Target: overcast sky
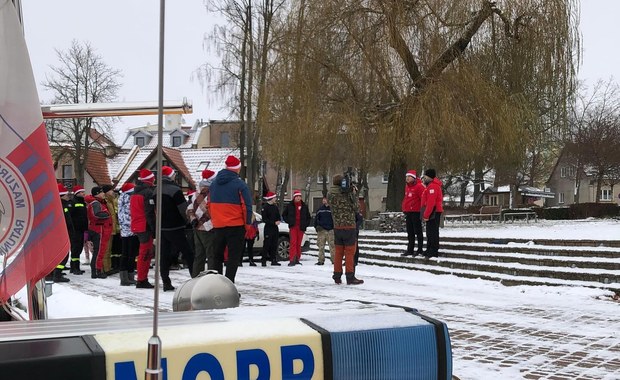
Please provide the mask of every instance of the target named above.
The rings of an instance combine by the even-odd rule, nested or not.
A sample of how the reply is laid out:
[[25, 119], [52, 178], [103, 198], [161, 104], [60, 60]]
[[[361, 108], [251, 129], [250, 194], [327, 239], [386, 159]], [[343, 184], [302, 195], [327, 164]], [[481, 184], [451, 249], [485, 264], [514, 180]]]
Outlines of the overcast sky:
[[[158, 70], [159, 0], [112, 0], [100, 1], [66, 0], [43, 1], [39, 0], [22, 0], [26, 38], [41, 101], [50, 101], [51, 95], [45, 92], [40, 84], [50, 72], [49, 65], [58, 65], [54, 49], [67, 50], [73, 39], [90, 42], [108, 65], [123, 71], [122, 86], [119, 92], [119, 101], [156, 101], [158, 97]], [[186, 97], [193, 102], [194, 113], [184, 117], [191, 124], [197, 119], [209, 120], [227, 118], [228, 112], [220, 109], [220, 102], [193, 77], [197, 69], [209, 60], [217, 64], [213, 49], [207, 52], [204, 42], [205, 34], [212, 30], [216, 15], [207, 13], [202, 0], [179, 0], [166, 2], [166, 29], [165, 100], [180, 100]], [[592, 84], [599, 79], [620, 78], [620, 55], [615, 38], [620, 35], [620, 24], [616, 18], [620, 13], [620, 0], [581, 0], [581, 26], [583, 50], [583, 59], [579, 77]], [[140, 125], [148, 121], [156, 124], [157, 116], [144, 117], [124, 117], [121, 128]]]

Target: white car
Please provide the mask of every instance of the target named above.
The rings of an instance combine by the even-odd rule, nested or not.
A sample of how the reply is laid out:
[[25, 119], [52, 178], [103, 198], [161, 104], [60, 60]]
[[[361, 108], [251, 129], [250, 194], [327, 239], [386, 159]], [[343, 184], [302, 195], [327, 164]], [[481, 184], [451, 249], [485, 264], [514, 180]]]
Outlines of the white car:
[[[279, 232], [277, 255], [278, 261], [289, 261], [289, 251], [290, 243], [289, 228], [288, 224], [282, 221], [278, 226]], [[255, 241], [254, 246], [255, 255], [255, 260], [260, 260], [260, 256], [262, 251], [264, 239], [264, 228], [265, 224], [262, 220], [262, 216], [258, 213], [254, 212], [254, 215], [258, 223], [259, 235], [259, 240]], [[310, 243], [306, 233], [302, 240], [302, 251], [306, 251], [309, 247]], [[308, 227], [309, 229], [314, 227]]]

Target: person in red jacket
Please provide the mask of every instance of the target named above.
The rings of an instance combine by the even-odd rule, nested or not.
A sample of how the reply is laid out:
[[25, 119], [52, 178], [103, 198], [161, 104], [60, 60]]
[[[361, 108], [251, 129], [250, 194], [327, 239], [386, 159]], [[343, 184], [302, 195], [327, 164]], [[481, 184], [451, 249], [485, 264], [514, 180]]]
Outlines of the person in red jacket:
[[424, 173], [423, 181], [426, 185], [426, 189], [422, 196], [423, 220], [426, 224], [427, 238], [427, 249], [424, 255], [427, 258], [439, 256], [439, 230], [440, 218], [443, 211], [443, 201], [442, 182], [436, 176], [436, 171], [433, 169], [427, 169]]
[[[423, 255], [423, 237], [422, 220], [420, 215], [422, 195], [425, 191], [425, 187], [418, 178], [415, 170], [409, 170], [406, 174], [406, 183], [404, 197], [402, 201], [402, 211], [405, 215], [406, 225], [408, 240], [407, 251], [401, 256], [409, 256]], [[417, 241], [417, 252], [414, 254], [416, 239]]]
[[96, 186], [91, 189], [91, 194], [94, 198], [87, 206], [88, 227], [91, 234], [91, 238], [93, 242], [93, 253], [91, 263], [91, 278], [106, 278], [107, 276], [103, 269], [103, 259], [113, 230], [113, 226], [109, 210], [104, 199], [105, 195], [101, 187]]
[[139, 172], [138, 183], [135, 187], [133, 193], [130, 198], [130, 212], [131, 218], [130, 225], [131, 231], [138, 236], [139, 242], [139, 248], [137, 264], [137, 271], [136, 288], [143, 288], [150, 289], [155, 287], [148, 280], [148, 273], [153, 252], [153, 239], [155, 235], [155, 207], [154, 186], [155, 176], [149, 169], [141, 169]]

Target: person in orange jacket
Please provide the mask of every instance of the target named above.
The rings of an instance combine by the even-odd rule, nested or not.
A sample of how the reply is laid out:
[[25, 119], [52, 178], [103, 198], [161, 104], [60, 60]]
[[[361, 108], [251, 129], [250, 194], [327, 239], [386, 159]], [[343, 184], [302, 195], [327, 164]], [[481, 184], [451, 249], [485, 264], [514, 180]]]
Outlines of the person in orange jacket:
[[208, 263], [209, 268], [223, 275], [224, 253], [228, 248], [228, 258], [224, 275], [234, 283], [239, 263], [245, 244], [245, 237], [250, 235], [252, 230], [252, 199], [248, 185], [238, 176], [241, 168], [241, 162], [237, 157], [230, 155], [225, 161], [226, 168], [219, 171], [209, 189], [207, 205], [215, 233], [213, 243], [213, 252], [214, 258], [213, 263]]

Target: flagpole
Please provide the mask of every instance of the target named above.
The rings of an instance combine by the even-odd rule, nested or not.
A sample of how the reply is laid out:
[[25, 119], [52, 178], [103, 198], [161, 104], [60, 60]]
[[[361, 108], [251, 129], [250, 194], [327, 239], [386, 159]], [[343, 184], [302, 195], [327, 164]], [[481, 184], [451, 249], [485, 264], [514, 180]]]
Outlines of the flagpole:
[[164, 81], [164, 54], [165, 20], [165, 0], [160, 0], [160, 23], [159, 46], [159, 90], [158, 99], [159, 103], [158, 122], [157, 166], [156, 209], [155, 275], [154, 294], [153, 321], [153, 330], [152, 335], [148, 342], [147, 361], [147, 365], [145, 371], [145, 380], [163, 380], [163, 371], [161, 367], [162, 347], [162, 343], [158, 333], [159, 297], [160, 277], [161, 235], [161, 219], [162, 183], [162, 145], [163, 135]]
[[[47, 296], [45, 292], [45, 279], [42, 279], [34, 283], [27, 281], [26, 292], [28, 296], [28, 312], [30, 320], [43, 320], [47, 319]], [[12, 0], [14, 7], [15, 7], [19, 22], [22, 28], [22, 34], [24, 29], [23, 16], [21, 0]]]

